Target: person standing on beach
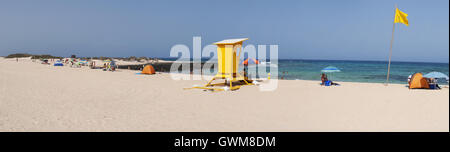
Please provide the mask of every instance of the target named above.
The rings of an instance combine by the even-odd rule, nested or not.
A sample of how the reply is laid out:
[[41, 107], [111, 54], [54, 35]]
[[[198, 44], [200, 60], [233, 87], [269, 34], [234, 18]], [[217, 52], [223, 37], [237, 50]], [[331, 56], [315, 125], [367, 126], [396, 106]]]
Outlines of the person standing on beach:
[[409, 85], [412, 77], [412, 76], [413, 75], [409, 75], [407, 81]]

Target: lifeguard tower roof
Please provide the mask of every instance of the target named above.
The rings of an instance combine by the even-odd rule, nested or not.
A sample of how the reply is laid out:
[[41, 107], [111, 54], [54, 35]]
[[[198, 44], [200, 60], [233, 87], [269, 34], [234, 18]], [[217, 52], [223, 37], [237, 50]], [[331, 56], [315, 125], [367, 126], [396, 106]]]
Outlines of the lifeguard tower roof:
[[249, 39], [247, 38], [240, 38], [236, 39], [227, 39], [217, 42], [213, 43], [217, 45], [222, 44], [235, 44]]

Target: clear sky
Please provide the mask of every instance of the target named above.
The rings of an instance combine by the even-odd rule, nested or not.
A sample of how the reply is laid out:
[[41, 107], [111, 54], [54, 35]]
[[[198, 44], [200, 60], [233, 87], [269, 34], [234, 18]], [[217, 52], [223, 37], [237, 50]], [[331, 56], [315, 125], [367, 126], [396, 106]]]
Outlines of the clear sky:
[[410, 27], [400, 24], [396, 26], [392, 61], [449, 62], [449, 0], [378, 0], [374, 1], [364, 0], [298, 0], [270, 1], [256, 0], [252, 1], [196, 0], [163, 0], [159, 1], [141, 0], [126, 1], [122, 0], [10, 0], [1, 0], [0, 5], [0, 56], [15, 53], [50, 54], [61, 56], [69, 56], [73, 54], [80, 56], [131, 56], [168, 57], [171, 47], [176, 44], [186, 44], [192, 48], [192, 36], [201, 36], [203, 46], [223, 39], [249, 37], [245, 44], [279, 44], [279, 58], [298, 59], [337, 59], [360, 60], [387, 60], [394, 14], [394, 5], [398, 4], [402, 11], [409, 14]]

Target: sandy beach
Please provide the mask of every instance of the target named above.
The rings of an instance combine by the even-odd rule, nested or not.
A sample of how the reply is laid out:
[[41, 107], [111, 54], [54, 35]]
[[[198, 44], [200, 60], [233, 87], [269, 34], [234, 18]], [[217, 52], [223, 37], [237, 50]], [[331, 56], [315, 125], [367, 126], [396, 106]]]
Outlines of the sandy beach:
[[6, 59], [0, 58], [0, 131], [251, 131], [374, 131], [440, 131], [449, 132], [449, 90], [447, 86], [441, 90], [409, 90], [404, 84], [391, 84], [387, 86], [377, 83], [362, 83], [340, 82], [341, 86], [329, 87], [320, 86], [318, 81], [296, 80], [280, 80], [276, 91], [268, 92], [262, 92], [255, 86], [244, 86], [236, 91], [211, 92], [199, 90], [182, 90], [193, 85], [204, 85], [206, 81], [183, 80], [177, 81], [171, 79], [169, 74], [163, 73], [152, 75], [135, 75], [139, 71], [121, 70], [113, 72], [84, 68], [56, 67], [42, 64], [23, 58], [18, 62], [14, 59]]

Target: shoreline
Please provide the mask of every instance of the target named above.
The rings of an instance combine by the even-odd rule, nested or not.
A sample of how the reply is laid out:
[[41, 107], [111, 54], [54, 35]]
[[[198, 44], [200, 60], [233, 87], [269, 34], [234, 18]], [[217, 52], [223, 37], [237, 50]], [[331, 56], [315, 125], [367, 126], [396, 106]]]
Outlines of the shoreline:
[[[368, 82], [348, 81], [336, 81], [337, 83], [356, 84], [376, 84], [383, 85], [383, 87], [385, 83], [379, 82]], [[321, 80], [298, 79], [288, 79], [270, 78], [273, 79], [278, 79], [278, 81], [302, 81], [320, 84]], [[212, 75], [208, 75], [188, 74], [182, 74], [175, 74], [177, 75], [189, 75], [190, 77], [195, 76], [199, 76], [206, 77], [206, 79], [202, 79], [201, 81], [209, 81], [212, 77]], [[119, 69], [115, 72], [121, 71], [133, 73], [139, 73], [140, 70], [128, 69], [121, 68], [123, 69]], [[408, 84], [406, 83], [396, 83], [392, 82], [388, 84], [391, 85], [396, 85], [403, 86]], [[170, 72], [164, 71], [165, 72], [157, 71], [156, 70], [157, 73], [162, 74], [170, 75]], [[0, 64], [2, 60], [8, 60], [8, 59], [9, 58], [0, 57]], [[100, 70], [98, 69], [91, 69], [85, 66], [81, 66], [83, 68], [91, 70]], [[449, 85], [441, 85], [442, 88], [449, 88]], [[65, 66], [63, 66], [64, 68], [75, 69], [80, 69], [78, 68], [73, 68]], [[22, 60], [26, 61], [31, 60], [28, 58], [22, 58]], [[135, 64], [138, 65], [144, 65], [149, 63], [138, 63], [140, 64]], [[38, 62], [33, 62], [29, 61], [30, 63], [34, 63], [40, 65]], [[410, 89], [413, 90], [424, 90], [422, 89]], [[266, 78], [262, 78], [261, 80], [266, 80]], [[13, 60], [11, 57], [10, 61], [15, 60], [15, 58]], [[127, 65], [118, 65], [121, 66], [129, 66]], [[191, 81], [189, 80], [184, 80], [187, 81]], [[166, 62], [170, 62], [172, 61], [168, 61]], [[52, 66], [50, 65], [50, 67], [54, 67]], [[178, 80], [173, 80], [176, 81]]]
[[[158, 72], [169, 73], [167, 69], [170, 69], [170, 65], [166, 65], [172, 63], [175, 61], [169, 60], [164, 60], [164, 57], [163, 59], [159, 59], [159, 62], [149, 61], [145, 62], [131, 61], [125, 61], [118, 59], [113, 59], [115, 60], [117, 65], [118, 65], [118, 69], [125, 70], [129, 69], [126, 67], [131, 67], [130, 69], [132, 70], [139, 71], [139, 67], [140, 69], [142, 65], [147, 65], [149, 64], [154, 66], [156, 72]], [[281, 76], [283, 77], [287, 77], [288, 78], [280, 79], [281, 73], [281, 71], [278, 72], [279, 77], [276, 79], [281, 80], [296, 80], [317, 81], [321, 81], [318, 79], [304, 79], [292, 77], [289, 76], [289, 74]], [[362, 81], [342, 80], [334, 80], [332, 81], [341, 82], [345, 82], [366, 83], [381, 84], [385, 84], [385, 82], [373, 81]], [[318, 61], [346, 61], [363, 62], [367, 62], [364, 60], [317, 60]], [[406, 81], [406, 77], [404, 81], [399, 82], [397, 81], [390, 81], [389, 85], [390, 84], [398, 84], [407, 85]], [[449, 63], [445, 63], [423, 62], [406, 62], [400, 61], [398, 62], [407, 63], [418, 63], [439, 64], [447, 64]], [[95, 61], [97, 66], [103, 64], [103, 60], [94, 59], [93, 61]], [[0, 59], [10, 60], [14, 60], [17, 58], [8, 58], [0, 57]], [[281, 59], [284, 60], [308, 60], [310, 59]], [[450, 85], [447, 83], [443, 84], [439, 84], [444, 87], [448, 87]], [[18, 58], [20, 59], [24, 59], [26, 60], [30, 58], [28, 57]], [[190, 61], [191, 65], [191, 68], [194, 67]], [[375, 62], [382, 62], [380, 61], [372, 61]], [[317, 61], [315, 60], [310, 60], [311, 61]], [[291, 71], [286, 71], [289, 72], [293, 72]], [[265, 78], [263, 75], [263, 79]], [[274, 79], [273, 75], [272, 78]], [[192, 73], [192, 68], [191, 71]], [[207, 76], [209, 75], [204, 75]]]
[[306, 80], [278, 80], [278, 87], [275, 91], [261, 92], [257, 86], [243, 86], [240, 90], [215, 92], [203, 91], [199, 89], [185, 90], [183, 88], [206, 84], [207, 80], [172, 80], [167, 72], [153, 75], [136, 75], [134, 70], [119, 70], [115, 72], [90, 69], [86, 67], [81, 68], [59, 67], [44, 65], [25, 60], [17, 62], [0, 59], [0, 98], [0, 131], [163, 131], [283, 131], [393, 131], [449, 131], [449, 88], [444, 88], [440, 90], [410, 90], [401, 84], [391, 84], [387, 87], [382, 84], [351, 82], [338, 82], [342, 86], [324, 87], [319, 85], [320, 81]]

